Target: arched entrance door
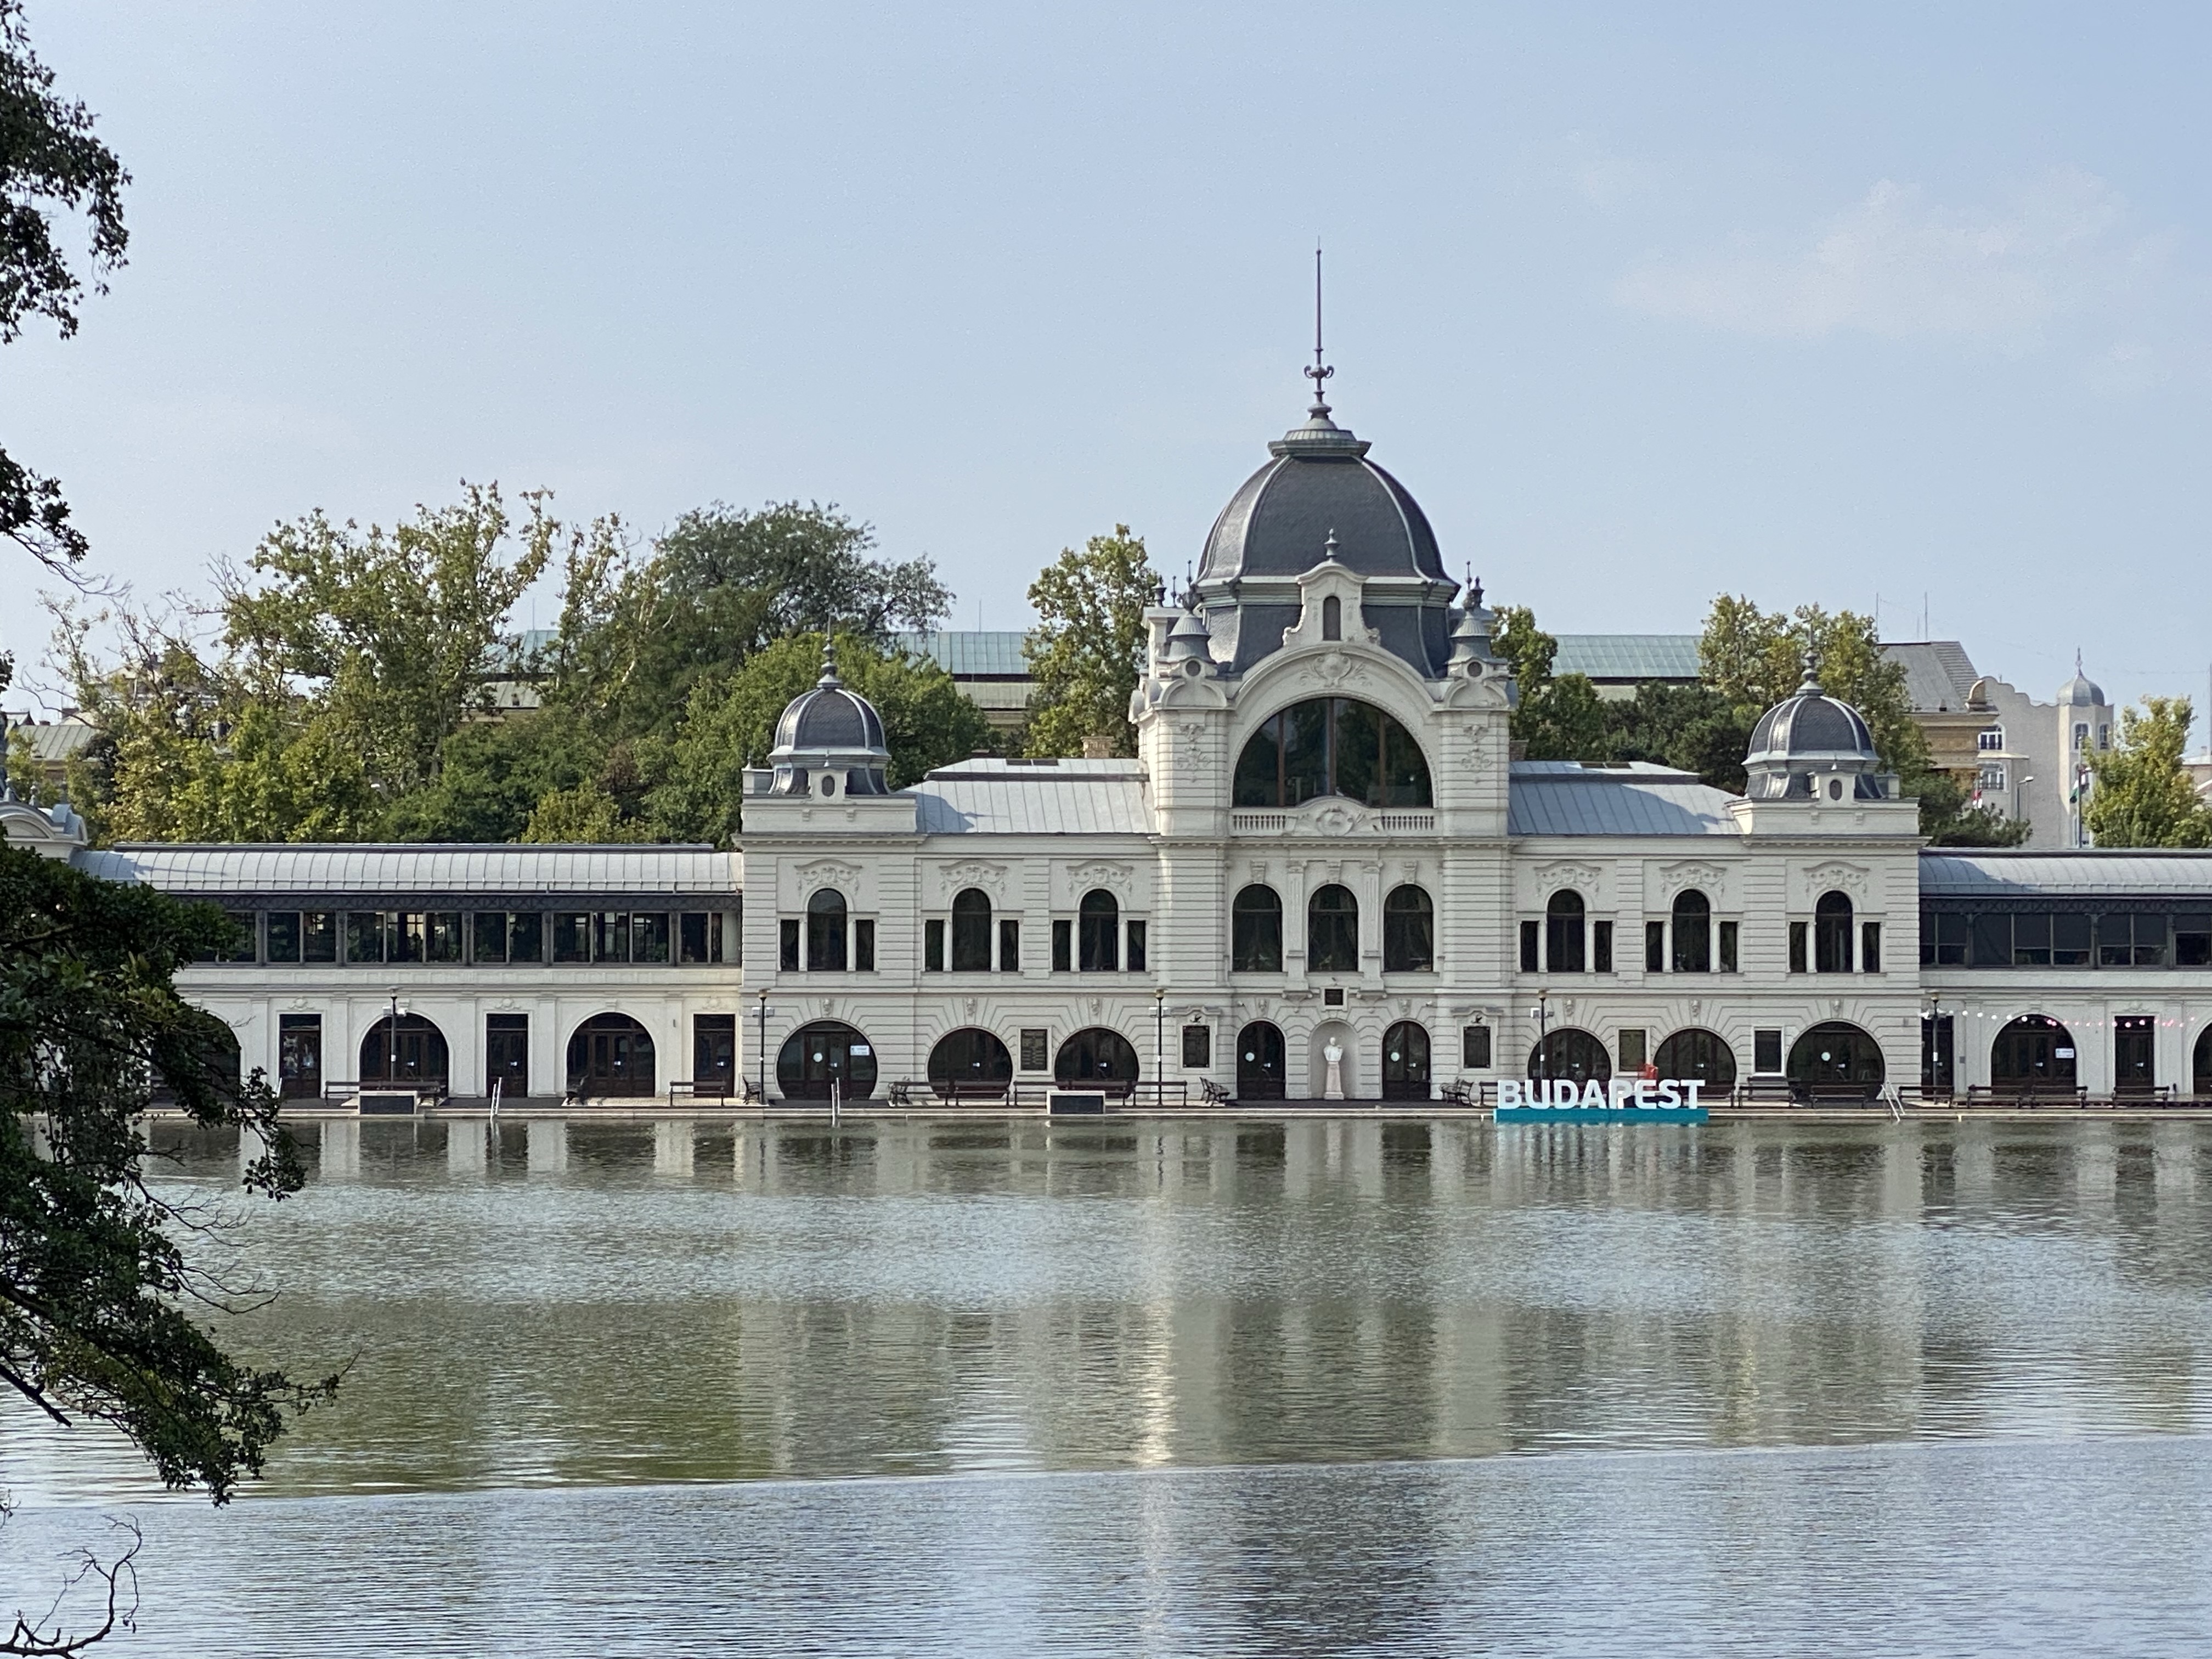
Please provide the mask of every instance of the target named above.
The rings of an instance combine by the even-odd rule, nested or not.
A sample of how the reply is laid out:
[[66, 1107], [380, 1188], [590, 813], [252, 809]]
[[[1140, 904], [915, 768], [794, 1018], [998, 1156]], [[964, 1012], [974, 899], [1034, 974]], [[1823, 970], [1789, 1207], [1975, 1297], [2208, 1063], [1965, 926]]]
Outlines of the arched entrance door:
[[1571, 1028], [1550, 1030], [1540, 1043], [1531, 1048], [1527, 1076], [1532, 1079], [1569, 1079], [1578, 1082], [1609, 1080], [1612, 1070], [1610, 1056], [1604, 1044], [1589, 1031]]
[[580, 1026], [569, 1040], [567, 1059], [567, 1091], [573, 1097], [642, 1097], [656, 1092], [655, 1055], [653, 1040], [641, 1023], [628, 1016], [612, 1012], [596, 1015]]
[[371, 1027], [361, 1043], [359, 1079], [365, 1084], [406, 1086], [444, 1085], [449, 1077], [448, 1044], [438, 1027], [422, 1015], [409, 1012], [399, 1015], [397, 1024], [388, 1014]]
[[1089, 1028], [1074, 1034], [1060, 1045], [1055, 1059], [1054, 1076], [1061, 1085], [1091, 1088], [1126, 1097], [1133, 1093], [1140, 1073], [1136, 1049], [1117, 1032], [1103, 1028]]
[[1386, 1032], [1382, 1043], [1382, 1094], [1384, 1100], [1427, 1100], [1431, 1098], [1431, 1048], [1428, 1032], [1418, 1024], [1411, 1021], [1395, 1024]]
[[1285, 1097], [1285, 1046], [1282, 1032], [1272, 1023], [1257, 1020], [1245, 1026], [1237, 1039], [1237, 1096], [1239, 1100], [1280, 1100]]
[[2015, 1018], [1999, 1030], [1991, 1048], [1991, 1086], [1993, 1094], [2023, 1097], [2042, 1094], [2070, 1094], [2075, 1091], [2077, 1074], [2075, 1044], [2067, 1027], [2051, 1017], [2037, 1014]]
[[1730, 1046], [1714, 1032], [1697, 1028], [1687, 1028], [1674, 1032], [1660, 1043], [1652, 1059], [1658, 1078], [1682, 1081], [1697, 1080], [1705, 1090], [1717, 1091], [1732, 1087], [1736, 1079], [1736, 1066]]
[[1012, 1057], [1006, 1044], [993, 1033], [978, 1028], [963, 1028], [947, 1034], [933, 1046], [927, 1065], [927, 1076], [934, 1092], [941, 1098], [1003, 1097], [1013, 1076]]
[[1786, 1070], [1794, 1100], [1810, 1101], [1822, 1098], [1871, 1101], [1876, 1097], [1886, 1078], [1885, 1064], [1880, 1047], [1868, 1032], [1847, 1022], [1826, 1022], [1809, 1028], [1792, 1045]]
[[871, 1042], [855, 1029], [838, 1022], [823, 1021], [806, 1025], [787, 1038], [778, 1054], [777, 1069], [778, 1088], [786, 1099], [829, 1100], [833, 1081], [839, 1084], [842, 1100], [867, 1099], [872, 1093], [878, 1079], [878, 1062]]

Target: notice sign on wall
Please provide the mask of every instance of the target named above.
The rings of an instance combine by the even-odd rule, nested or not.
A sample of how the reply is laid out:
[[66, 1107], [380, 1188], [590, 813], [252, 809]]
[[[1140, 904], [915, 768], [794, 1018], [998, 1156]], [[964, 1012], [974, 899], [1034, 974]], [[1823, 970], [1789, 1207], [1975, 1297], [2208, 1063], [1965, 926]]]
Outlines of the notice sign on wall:
[[1707, 1122], [1708, 1109], [1701, 1102], [1699, 1081], [1615, 1078], [1607, 1081], [1559, 1079], [1500, 1079], [1495, 1119], [1498, 1122]]

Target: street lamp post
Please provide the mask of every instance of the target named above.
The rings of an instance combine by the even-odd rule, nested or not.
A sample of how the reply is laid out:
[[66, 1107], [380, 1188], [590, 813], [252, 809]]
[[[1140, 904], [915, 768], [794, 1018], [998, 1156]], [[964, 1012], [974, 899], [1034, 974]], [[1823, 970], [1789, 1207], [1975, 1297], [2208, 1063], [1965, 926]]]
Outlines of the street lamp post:
[[759, 1101], [763, 1109], [767, 1106], [765, 1036], [766, 1021], [769, 1012], [768, 992], [764, 988], [758, 994], [758, 1036], [757, 1044], [759, 1080]]
[[1156, 1104], [1164, 1108], [1164, 987], [1155, 988], [1156, 1017], [1155, 1079]]
[[398, 1081], [397, 1054], [397, 1041], [400, 1014], [398, 986], [388, 987], [391, 1000], [391, 1012], [388, 1027], [386, 1085], [395, 1087]]
[[[1537, 1015], [1539, 1025], [1538, 1062], [1540, 1080], [1548, 1085], [1549, 1077], [1548, 1066], [1549, 1061], [1547, 1036], [1547, 989], [1539, 989]], [[1549, 1097], [1547, 1091], [1545, 1098], [1548, 1101]]]

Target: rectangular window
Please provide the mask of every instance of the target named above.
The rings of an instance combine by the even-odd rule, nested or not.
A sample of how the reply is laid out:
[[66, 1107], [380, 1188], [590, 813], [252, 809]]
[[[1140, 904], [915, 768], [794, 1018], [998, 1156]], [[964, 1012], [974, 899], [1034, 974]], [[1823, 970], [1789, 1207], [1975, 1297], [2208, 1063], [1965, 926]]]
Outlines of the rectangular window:
[[266, 959], [272, 963], [295, 963], [301, 961], [301, 913], [273, 912], [267, 916], [265, 926]]
[[2132, 966], [2164, 966], [2167, 960], [2167, 922], [2165, 915], [2138, 914], [2133, 919], [2133, 945]]
[[471, 921], [474, 961], [478, 963], [504, 963], [508, 958], [508, 920], [507, 912], [473, 912]]
[[1875, 921], [1868, 921], [1862, 923], [1862, 935], [1860, 971], [1866, 973], [1878, 973], [1881, 971], [1881, 923]]
[[2075, 750], [2080, 750], [2087, 747], [2089, 727], [2087, 723], [2075, 723], [2073, 729], [2073, 746]]
[[2177, 966], [2212, 966], [2212, 915], [2185, 913], [2175, 917], [2173, 922], [2173, 942], [2174, 961]]
[[459, 963], [463, 958], [463, 920], [461, 913], [429, 913], [426, 919], [424, 960], [437, 963]]
[[508, 913], [508, 962], [514, 963], [543, 964], [545, 953], [545, 919], [543, 913]]
[[599, 962], [624, 963], [630, 959], [630, 916], [626, 913], [597, 913], [594, 917], [592, 959]]
[[1610, 921], [1598, 921], [1592, 924], [1593, 957], [1592, 972], [1601, 974], [1610, 974], [1613, 970], [1613, 923]]
[[1147, 924], [1144, 921], [1132, 920], [1127, 923], [1127, 969], [1133, 972], [1143, 971], [1146, 967]]
[[1488, 1070], [1492, 1065], [1492, 1029], [1485, 1025], [1471, 1025], [1462, 1029], [1462, 1070]]
[[257, 959], [258, 917], [254, 914], [227, 910], [222, 914], [231, 927], [222, 939], [198, 956], [197, 960], [218, 963], [251, 963]]
[[1632, 1073], [1640, 1069], [1645, 1062], [1648, 1051], [1646, 1030], [1642, 1028], [1623, 1028], [1618, 1032], [1617, 1042], [1620, 1070], [1625, 1073]]
[[307, 912], [301, 915], [301, 961], [307, 963], [333, 963], [338, 960], [339, 928], [339, 912]]
[[2052, 918], [2052, 965], [2057, 966], [2087, 966], [2093, 961], [2092, 936], [2092, 918], [2085, 914], [2057, 914]]
[[634, 913], [631, 921], [631, 960], [643, 963], [666, 963], [670, 958], [669, 915], [664, 912]]
[[2006, 913], [1978, 915], [1972, 918], [1972, 965], [1978, 967], [2009, 967], [2013, 962], [2012, 917]]
[[924, 970], [929, 972], [945, 971], [945, 924], [943, 919], [928, 919], [925, 922]]
[[1057, 919], [1052, 922], [1052, 969], [1056, 972], [1067, 972], [1073, 969], [1073, 921], [1066, 919]]
[[800, 923], [795, 917], [780, 921], [779, 966], [782, 971], [798, 972], [799, 966]]
[[1645, 970], [1649, 973], [1664, 972], [1666, 957], [1666, 922], [1652, 921], [1645, 923]]
[[1539, 954], [1541, 924], [1534, 921], [1523, 921], [1520, 927], [1520, 966], [1522, 972], [1534, 973], [1539, 971]]
[[1020, 1032], [1020, 1066], [1024, 1072], [1042, 1072], [1048, 1068], [1048, 1030], [1042, 1028], [1023, 1028]]
[[380, 912], [345, 912], [346, 960], [350, 964], [380, 963], [384, 959], [383, 916]]
[[2047, 914], [2030, 914], [2012, 916], [2014, 949], [2011, 961], [2014, 966], [2049, 966], [2051, 962], [2051, 917]]
[[1018, 974], [1020, 970], [1020, 922], [1013, 919], [1001, 919], [999, 924], [998, 971]]
[[720, 914], [692, 912], [681, 915], [678, 932], [678, 960], [684, 964], [715, 963], [722, 959], [721, 945], [722, 937]]
[[552, 957], [556, 963], [581, 963], [591, 960], [591, 936], [592, 916], [583, 913], [556, 913], [552, 919]]
[[1188, 1069], [1204, 1069], [1211, 1066], [1210, 1048], [1211, 1027], [1202, 1024], [1192, 1024], [1182, 1027], [1182, 1066]]
[[2167, 961], [2167, 918], [2162, 914], [2108, 914], [2097, 919], [2098, 962], [2102, 966], [2160, 966]]
[[854, 964], [854, 971], [872, 972], [875, 969], [875, 943], [876, 924], [874, 919], [855, 919], [853, 924]]
[[1754, 1072], [1762, 1074], [1778, 1074], [1783, 1069], [1782, 1031], [1778, 1029], [1754, 1030]]
[[1789, 943], [1789, 971], [1794, 974], [1802, 974], [1807, 971], [1807, 945], [1808, 924], [1802, 921], [1793, 921], [1790, 923]]
[[425, 959], [427, 919], [422, 913], [387, 913], [385, 919], [386, 963], [419, 963]]
[[1978, 769], [1977, 787], [1984, 793], [2001, 793], [2008, 787], [2006, 770], [2003, 765], [1996, 763], [1983, 763]]
[[1739, 923], [1735, 921], [1723, 921], [1718, 925], [1719, 971], [1729, 974], [1738, 971]]

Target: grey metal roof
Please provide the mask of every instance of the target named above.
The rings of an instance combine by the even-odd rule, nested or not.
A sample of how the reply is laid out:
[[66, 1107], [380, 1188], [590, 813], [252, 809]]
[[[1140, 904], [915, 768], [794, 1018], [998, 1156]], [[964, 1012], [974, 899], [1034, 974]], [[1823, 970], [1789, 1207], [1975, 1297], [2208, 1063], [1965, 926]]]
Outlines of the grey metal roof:
[[1960, 642], [1954, 641], [1887, 642], [1879, 647], [1885, 658], [1905, 667], [1908, 697], [1915, 713], [1960, 712], [1967, 707], [1970, 691], [1978, 675]]
[[1698, 781], [1694, 775], [1643, 763], [1621, 767], [1588, 768], [1573, 762], [1513, 763], [1510, 781], [1508, 831], [1510, 836], [1661, 836], [1735, 835], [1741, 833], [1726, 808], [1732, 797]]
[[1695, 682], [1699, 677], [1698, 635], [1563, 634], [1555, 635], [1559, 647], [1553, 666], [1554, 675], [1580, 673], [1594, 680], [1617, 681], [1652, 680]]
[[97, 729], [82, 719], [67, 718], [55, 722], [34, 722], [11, 719], [6, 731], [10, 738], [20, 734], [27, 742], [34, 757], [43, 764], [58, 764], [80, 754], [93, 742]]
[[1062, 760], [1049, 767], [980, 757], [933, 772], [915, 787], [918, 829], [924, 834], [1146, 835], [1152, 828], [1144, 793], [1145, 774], [1133, 760]]
[[926, 632], [908, 630], [894, 635], [894, 642], [902, 649], [933, 661], [953, 677], [1028, 678], [1030, 671], [1022, 652], [1028, 634], [1022, 630], [935, 630]]
[[2212, 850], [2088, 849], [2067, 852], [1972, 851], [1924, 848], [1920, 858], [1920, 886], [1923, 896], [2019, 898], [2043, 896], [2112, 896], [2175, 895], [2212, 897]]
[[300, 844], [132, 844], [81, 853], [75, 861], [91, 875], [198, 896], [307, 894], [316, 895], [674, 894], [731, 895], [739, 890], [738, 854], [699, 845], [557, 845], [427, 843]]

